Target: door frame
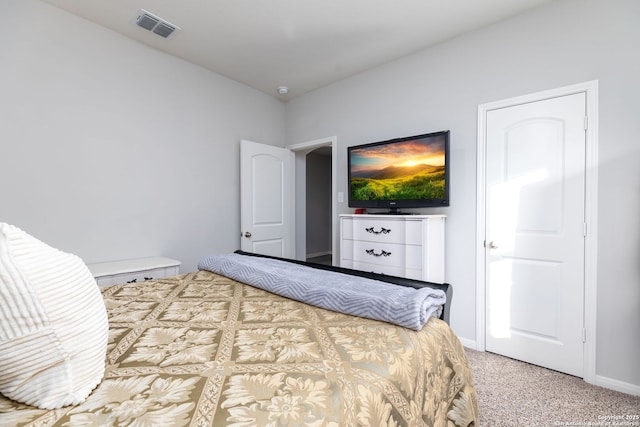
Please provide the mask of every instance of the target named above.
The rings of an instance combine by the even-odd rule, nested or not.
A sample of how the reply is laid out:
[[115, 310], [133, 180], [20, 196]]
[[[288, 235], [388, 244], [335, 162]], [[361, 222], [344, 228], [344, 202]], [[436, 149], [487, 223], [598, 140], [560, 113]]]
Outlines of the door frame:
[[584, 347], [583, 370], [584, 380], [589, 383], [595, 383], [596, 379], [597, 273], [597, 206], [598, 196], [597, 192], [598, 164], [598, 81], [594, 80], [578, 84], [478, 105], [477, 127], [476, 215], [476, 350], [485, 351], [486, 339], [486, 267], [485, 261], [486, 217], [485, 181], [486, 173], [486, 131], [487, 113], [492, 110], [579, 93], [586, 93], [586, 119], [585, 117], [586, 137], [585, 184], [585, 265], [583, 337]]
[[[337, 182], [338, 158], [337, 153], [338, 149], [336, 136], [332, 136], [294, 144], [285, 147], [293, 152], [297, 159], [297, 154], [305, 154], [321, 147], [330, 146], [332, 151], [331, 170], [331, 183], [332, 187], [331, 192], [331, 232], [332, 262], [336, 266], [336, 260], [338, 240], [336, 236], [336, 230], [338, 230], [338, 207]], [[306, 228], [306, 208], [303, 203], [298, 206], [297, 197], [294, 201], [294, 239], [297, 243], [299, 233]], [[300, 168], [296, 167], [294, 173], [295, 175], [294, 193], [298, 195], [298, 190], [295, 186], [301, 182], [307, 181], [297, 174], [301, 173]], [[296, 259], [299, 251], [303, 249], [306, 256], [306, 247], [296, 244]]]

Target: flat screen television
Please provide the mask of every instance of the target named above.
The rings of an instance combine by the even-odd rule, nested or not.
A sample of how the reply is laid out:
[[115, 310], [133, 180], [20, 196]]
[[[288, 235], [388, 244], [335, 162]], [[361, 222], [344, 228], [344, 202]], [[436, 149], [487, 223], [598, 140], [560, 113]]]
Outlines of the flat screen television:
[[348, 147], [348, 195], [349, 207], [358, 208], [373, 208], [388, 209], [384, 212], [371, 212], [399, 214], [402, 208], [416, 208], [449, 206], [449, 147], [450, 131], [443, 131]]

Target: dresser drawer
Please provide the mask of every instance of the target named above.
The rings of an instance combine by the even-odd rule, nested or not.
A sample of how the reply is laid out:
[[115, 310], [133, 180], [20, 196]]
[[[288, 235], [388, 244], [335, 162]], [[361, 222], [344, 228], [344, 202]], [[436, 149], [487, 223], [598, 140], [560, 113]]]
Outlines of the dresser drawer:
[[147, 258], [92, 264], [87, 265], [99, 286], [107, 286], [126, 283], [139, 282], [173, 276], [179, 274], [179, 267], [181, 263], [179, 261], [162, 257]]
[[375, 242], [402, 243], [403, 244], [420, 244], [422, 237], [422, 222], [418, 221], [395, 220], [375, 219], [353, 219], [350, 224], [351, 232], [350, 237], [345, 234], [345, 238], [350, 238], [354, 240], [359, 240]]
[[179, 267], [173, 267], [159, 268], [141, 271], [102, 276], [96, 278], [96, 281], [99, 286], [106, 286], [118, 284], [141, 282], [148, 280], [156, 279], [173, 276], [179, 274]]
[[405, 273], [405, 269], [403, 267], [399, 267], [383, 265], [369, 263], [363, 262], [354, 262], [352, 268], [358, 270], [387, 275], [392, 276], [406, 277]]
[[384, 266], [420, 269], [422, 268], [422, 246], [397, 244], [393, 243], [382, 243], [353, 240], [351, 241], [343, 241], [343, 258], [352, 260], [355, 262], [362, 262]]
[[348, 268], [392, 276], [404, 277], [417, 280], [423, 280], [422, 274], [422, 270], [382, 265], [363, 262], [352, 262]]

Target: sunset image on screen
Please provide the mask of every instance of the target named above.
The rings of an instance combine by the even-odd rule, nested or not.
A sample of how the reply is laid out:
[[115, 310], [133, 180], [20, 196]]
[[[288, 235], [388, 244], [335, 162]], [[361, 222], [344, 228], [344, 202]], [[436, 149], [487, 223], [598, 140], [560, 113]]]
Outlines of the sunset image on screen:
[[440, 136], [420, 139], [370, 146], [351, 150], [350, 154], [351, 172], [351, 192], [352, 200], [402, 200], [437, 199], [445, 197], [445, 138]]

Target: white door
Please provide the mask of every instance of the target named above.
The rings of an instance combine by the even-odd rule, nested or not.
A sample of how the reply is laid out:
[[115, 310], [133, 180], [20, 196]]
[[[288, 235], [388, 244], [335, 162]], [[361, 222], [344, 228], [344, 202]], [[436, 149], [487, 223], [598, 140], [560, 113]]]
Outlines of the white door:
[[241, 250], [262, 254], [291, 258], [293, 254], [293, 174], [294, 156], [290, 150], [249, 141], [242, 140], [240, 149], [241, 168]]
[[583, 377], [584, 252], [585, 246], [585, 135], [586, 93], [569, 95], [488, 111], [486, 129], [486, 248], [485, 252], [486, 292], [486, 350], [577, 376]]

